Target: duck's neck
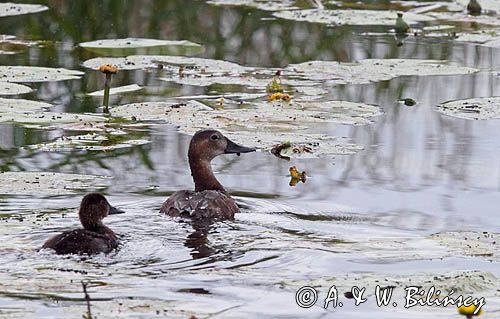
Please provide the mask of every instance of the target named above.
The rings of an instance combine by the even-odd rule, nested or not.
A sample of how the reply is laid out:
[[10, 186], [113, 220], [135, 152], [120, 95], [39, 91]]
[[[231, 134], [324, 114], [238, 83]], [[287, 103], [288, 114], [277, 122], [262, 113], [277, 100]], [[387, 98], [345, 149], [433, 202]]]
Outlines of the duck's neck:
[[220, 191], [225, 193], [226, 192], [223, 186], [217, 180], [214, 175], [209, 161], [199, 158], [190, 154], [189, 159], [189, 163], [191, 171], [192, 176], [195, 184], [195, 191], [198, 192], [208, 190], [213, 190]]
[[98, 231], [104, 228], [106, 228], [101, 221], [94, 221], [80, 217], [80, 219], [81, 223], [84, 228], [85, 229], [91, 231]]

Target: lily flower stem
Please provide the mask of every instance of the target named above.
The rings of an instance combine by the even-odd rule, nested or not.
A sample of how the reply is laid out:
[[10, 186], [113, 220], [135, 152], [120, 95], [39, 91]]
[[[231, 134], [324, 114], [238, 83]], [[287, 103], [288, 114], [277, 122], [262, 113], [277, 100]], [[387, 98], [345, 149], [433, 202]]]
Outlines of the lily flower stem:
[[111, 79], [111, 74], [109, 73], [108, 72], [105, 76], [104, 92], [103, 101], [103, 112], [105, 113], [109, 113], [109, 98]]

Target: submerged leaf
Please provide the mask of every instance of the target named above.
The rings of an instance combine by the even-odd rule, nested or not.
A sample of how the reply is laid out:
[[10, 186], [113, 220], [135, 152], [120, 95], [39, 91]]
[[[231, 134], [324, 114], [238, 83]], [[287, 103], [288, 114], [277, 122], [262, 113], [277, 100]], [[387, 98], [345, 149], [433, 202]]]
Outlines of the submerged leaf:
[[114, 56], [121, 56], [140, 53], [141, 54], [197, 54], [202, 52], [202, 45], [190, 41], [182, 40], [164, 40], [140, 38], [125, 38], [123, 39], [107, 39], [81, 43], [78, 45], [85, 49], [98, 54]]

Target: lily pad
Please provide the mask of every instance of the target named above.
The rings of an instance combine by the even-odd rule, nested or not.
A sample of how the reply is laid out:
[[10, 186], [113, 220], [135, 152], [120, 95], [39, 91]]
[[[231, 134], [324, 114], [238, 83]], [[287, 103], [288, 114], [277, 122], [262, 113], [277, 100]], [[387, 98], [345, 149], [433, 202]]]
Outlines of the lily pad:
[[[53, 105], [43, 102], [36, 101], [21, 99], [14, 99], [0, 98], [0, 118], [2, 115], [2, 113], [15, 113], [34, 112], [49, 108]], [[0, 85], [1, 87], [1, 82]]]
[[[109, 93], [110, 95], [114, 95], [132, 92], [136, 91], [141, 90], [144, 88], [136, 84], [131, 84], [133, 85], [129, 85], [111, 88]], [[90, 96], [96, 96], [100, 97], [104, 96], [104, 90], [99, 90], [101, 91], [97, 91], [89, 93], [87, 94]]]
[[121, 70], [156, 69], [167, 70], [179, 74], [180, 67], [182, 67], [182, 74], [189, 74], [201, 73], [223, 74], [227, 75], [234, 74], [239, 74], [247, 71], [249, 72], [254, 69], [241, 66], [235, 63], [219, 60], [179, 56], [157, 55], [134, 55], [123, 58], [110, 58], [112, 57], [95, 58], [88, 60], [83, 63], [84, 67], [97, 70], [103, 64], [112, 64], [117, 66]]
[[0, 113], [0, 123], [5, 122], [9, 122], [31, 124], [43, 124], [47, 123], [54, 124], [72, 123], [87, 122], [97, 122], [104, 121], [107, 119], [101, 116], [84, 114], [68, 113], [44, 112], [39, 113], [29, 112], [20, 113], [14, 112], [7, 113]]
[[79, 79], [84, 73], [80, 71], [64, 69], [64, 68], [35, 67], [27, 66], [0, 66], [0, 82], [38, 82], [61, 81], [66, 80]]
[[110, 178], [90, 175], [70, 174], [61, 173], [39, 172], [0, 172], [0, 194], [13, 195], [34, 195], [38, 196], [57, 195], [71, 194], [77, 191], [89, 189], [103, 188], [107, 186]]
[[496, 233], [482, 232], [475, 232], [469, 231], [467, 232], [445, 232], [432, 235], [430, 238], [438, 242], [450, 250], [450, 255], [461, 256], [483, 257], [490, 260], [500, 261], [500, 245], [498, 245], [500, 235]]
[[500, 26], [500, 19], [496, 16], [483, 15], [477, 16], [473, 16], [468, 14], [464, 12], [455, 13], [445, 12], [436, 12], [432, 13], [427, 14], [434, 18], [441, 20], [460, 22], [471, 23], [476, 23], [481, 25], [485, 25]]
[[[50, 143], [38, 144], [29, 146], [30, 149], [33, 149], [45, 151], [69, 151], [76, 150], [99, 151], [106, 151], [127, 148], [135, 146], [148, 144], [151, 141], [144, 139], [128, 139], [125, 132], [122, 132], [126, 135], [116, 134], [101, 134], [91, 133], [83, 135], [69, 136], [62, 136], [55, 141]], [[121, 139], [119, 135], [124, 136]]]
[[23, 85], [14, 83], [4, 82], [0, 82], [0, 95], [17, 95], [29, 93], [33, 91], [30, 87]]
[[48, 10], [48, 7], [42, 5], [30, 4], [19, 4], [7, 2], [8, 3], [0, 3], [0, 17], [20, 15], [28, 14], [32, 13], [36, 13]]
[[458, 118], [472, 120], [479, 120], [496, 119], [500, 118], [500, 97], [486, 97], [484, 98], [476, 98], [453, 101], [443, 103], [437, 107], [437, 111], [446, 115]]
[[211, 0], [206, 3], [219, 6], [242, 6], [254, 8], [266, 11], [273, 11], [289, 9], [299, 9], [295, 6], [295, 2], [290, 0], [230, 0]]
[[[378, 25], [393, 26], [397, 16], [397, 12], [385, 10], [333, 10], [311, 9], [305, 10], [295, 10], [279, 11], [272, 14], [279, 18], [296, 21], [302, 21], [332, 25], [356, 25], [360, 26], [367, 25]], [[407, 12], [404, 16], [405, 21], [409, 24], [415, 24], [421, 22], [435, 21], [435, 18], [425, 15], [418, 14]]]
[[203, 47], [199, 44], [185, 40], [163, 40], [139, 38], [125, 38], [123, 39], [109, 39], [80, 43], [79, 46], [97, 54], [112, 56], [120, 56], [134, 54], [164, 54], [189, 55], [198, 54], [202, 52]]
[[296, 77], [300, 76], [309, 80], [324, 81], [340, 84], [365, 84], [378, 81], [389, 80], [401, 76], [420, 76], [443, 75], [457, 75], [474, 73], [479, 71], [478, 69], [460, 66], [455, 63], [442, 60], [395, 59], [366, 59], [358, 62], [350, 63], [344, 63], [332, 61], [312, 61], [288, 66], [287, 71], [291, 73]]
[[380, 114], [380, 109], [374, 106], [341, 101], [288, 103], [286, 105], [279, 102], [255, 104], [254, 108], [242, 109], [215, 110], [195, 101], [187, 101], [183, 103], [153, 102], [131, 104], [115, 107], [110, 110], [112, 115], [137, 120], [161, 120], [178, 127], [179, 131], [189, 134], [193, 134], [197, 131], [209, 127], [230, 133], [234, 140], [244, 142], [264, 150], [271, 150], [275, 144], [287, 141], [310, 148], [310, 152], [291, 154], [295, 157], [316, 157], [322, 155], [351, 154], [362, 148], [358, 146], [348, 143], [341, 139], [325, 135], [309, 134], [300, 130], [306, 128], [308, 123], [314, 126], [317, 122], [352, 124], [366, 124], [375, 116]]

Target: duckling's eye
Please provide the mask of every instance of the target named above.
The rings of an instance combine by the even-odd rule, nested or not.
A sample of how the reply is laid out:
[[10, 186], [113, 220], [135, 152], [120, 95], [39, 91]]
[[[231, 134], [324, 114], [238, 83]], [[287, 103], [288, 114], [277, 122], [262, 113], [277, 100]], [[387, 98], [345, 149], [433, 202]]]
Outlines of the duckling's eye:
[[215, 134], [211, 136], [212, 141], [213, 140], [217, 140], [219, 138], [218, 135]]

